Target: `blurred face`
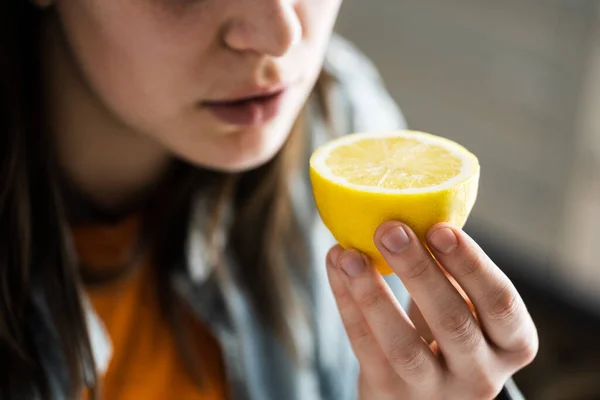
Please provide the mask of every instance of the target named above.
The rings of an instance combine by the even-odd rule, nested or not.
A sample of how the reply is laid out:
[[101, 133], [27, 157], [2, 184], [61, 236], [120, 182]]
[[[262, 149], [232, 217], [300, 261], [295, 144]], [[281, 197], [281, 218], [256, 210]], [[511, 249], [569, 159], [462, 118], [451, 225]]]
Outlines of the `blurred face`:
[[54, 4], [70, 55], [86, 88], [112, 116], [131, 131], [160, 143], [170, 153], [202, 166], [231, 171], [250, 168], [265, 162], [277, 152], [284, 142], [319, 73], [324, 53], [341, 0], [55, 0]]

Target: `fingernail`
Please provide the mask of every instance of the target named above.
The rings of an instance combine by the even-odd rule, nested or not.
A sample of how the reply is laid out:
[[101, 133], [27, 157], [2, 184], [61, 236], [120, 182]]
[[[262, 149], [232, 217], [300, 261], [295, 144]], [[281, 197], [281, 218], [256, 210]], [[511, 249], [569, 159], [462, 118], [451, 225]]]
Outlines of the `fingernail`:
[[346, 274], [350, 277], [356, 277], [363, 273], [366, 269], [366, 266], [364, 258], [362, 255], [355, 251], [351, 251], [342, 257], [341, 262], [342, 268]]
[[335, 247], [331, 249], [328, 255], [327, 262], [329, 266], [333, 267], [337, 265], [340, 256], [342, 252], [342, 250], [340, 246], [335, 246]]
[[402, 226], [398, 226], [391, 229], [386, 233], [385, 233], [381, 239], [382, 245], [391, 253], [399, 253], [406, 249], [410, 242], [410, 238], [405, 230]]
[[447, 228], [441, 228], [436, 231], [431, 235], [429, 240], [430, 244], [434, 247], [434, 249], [443, 254], [449, 254], [455, 250], [458, 246], [458, 242], [457, 238], [455, 234], [451, 229]]

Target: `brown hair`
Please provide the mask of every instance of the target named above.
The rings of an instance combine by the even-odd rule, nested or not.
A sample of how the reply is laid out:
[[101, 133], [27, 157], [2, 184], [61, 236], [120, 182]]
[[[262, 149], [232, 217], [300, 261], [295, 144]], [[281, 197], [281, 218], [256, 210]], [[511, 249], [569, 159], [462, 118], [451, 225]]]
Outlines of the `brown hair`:
[[[35, 311], [36, 296], [41, 296], [48, 309], [49, 318], [56, 331], [62, 356], [66, 362], [72, 397], [78, 397], [85, 386], [95, 388], [94, 362], [80, 294], [80, 277], [74, 258], [70, 253], [66, 220], [47, 133], [43, 108], [40, 103], [41, 86], [38, 71], [38, 37], [41, 15], [26, 0], [5, 0], [0, 3], [0, 188], [0, 365], [9, 366], [0, 376], [0, 399], [25, 399], [34, 386], [47, 398], [49, 394], [35, 340], [41, 318]], [[186, 337], [179, 300], [168, 283], [174, 259], [182, 259], [193, 198], [201, 184], [212, 200], [214, 221], [211, 232], [215, 233], [221, 226], [224, 205], [230, 205], [233, 212], [232, 228], [227, 234], [240, 267], [232, 273], [243, 284], [264, 323], [271, 327], [293, 352], [293, 339], [286, 318], [297, 307], [292, 290], [292, 278], [284, 266], [284, 255], [295, 249], [297, 258], [303, 255], [303, 244], [299, 242], [288, 191], [289, 175], [298, 167], [304, 153], [305, 128], [300, 117], [282, 151], [266, 165], [240, 175], [230, 175], [193, 168], [189, 174], [175, 174], [170, 182], [173, 190], [164, 190], [160, 203], [162, 212], [154, 215], [149, 226], [155, 226], [152, 236], [163, 305], [183, 348], [190, 339]], [[188, 362], [192, 371], [200, 374], [192, 358]], [[322, 80], [317, 86], [317, 95], [325, 86]]]

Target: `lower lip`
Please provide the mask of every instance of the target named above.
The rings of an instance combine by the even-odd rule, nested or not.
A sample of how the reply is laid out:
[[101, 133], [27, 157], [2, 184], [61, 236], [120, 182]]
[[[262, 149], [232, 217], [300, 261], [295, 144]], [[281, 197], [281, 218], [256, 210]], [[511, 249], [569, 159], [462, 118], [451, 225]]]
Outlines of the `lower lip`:
[[224, 104], [216, 104], [206, 103], [205, 107], [213, 113], [219, 119], [228, 124], [240, 126], [254, 126], [261, 125], [275, 118], [278, 114], [280, 110], [285, 91], [281, 91], [276, 94], [260, 99], [251, 100], [240, 102]]

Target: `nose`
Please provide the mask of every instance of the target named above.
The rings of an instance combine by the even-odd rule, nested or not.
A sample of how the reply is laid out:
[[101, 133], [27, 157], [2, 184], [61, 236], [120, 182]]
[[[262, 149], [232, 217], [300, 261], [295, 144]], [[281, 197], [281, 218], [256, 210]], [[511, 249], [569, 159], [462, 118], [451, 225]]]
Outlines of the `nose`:
[[284, 55], [297, 43], [301, 40], [303, 34], [302, 27], [295, 5], [297, 0], [237, 0], [237, 5], [235, 13], [225, 27], [223, 35], [223, 39], [226, 45], [234, 50], [242, 52], [250, 51], [279, 58]]

